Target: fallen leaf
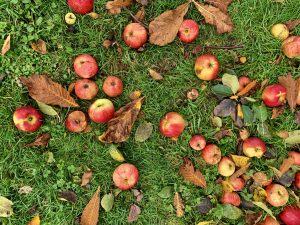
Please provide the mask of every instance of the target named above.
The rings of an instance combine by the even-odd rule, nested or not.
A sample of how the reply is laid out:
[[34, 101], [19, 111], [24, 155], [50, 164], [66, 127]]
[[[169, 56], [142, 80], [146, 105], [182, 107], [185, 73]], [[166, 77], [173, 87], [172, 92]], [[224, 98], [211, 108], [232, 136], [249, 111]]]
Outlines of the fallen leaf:
[[179, 217], [180, 217], [184, 216], [184, 206], [183, 201], [179, 193], [177, 191], [174, 196], [173, 203], [174, 206], [176, 210], [176, 216]]
[[272, 109], [272, 115], [271, 119], [274, 119], [278, 117], [283, 114], [285, 107], [285, 105], [281, 105], [283, 106], [275, 107]]
[[286, 76], [282, 76], [278, 77], [279, 83], [286, 88], [287, 92], [286, 98], [292, 112], [296, 111], [295, 110], [296, 105], [296, 101], [298, 94], [300, 83], [298, 79], [298, 81], [294, 80], [290, 73]]
[[42, 102], [46, 104], [53, 105], [58, 105], [62, 107], [80, 107], [70, 95], [68, 91], [64, 89], [61, 85], [53, 81], [45, 75], [33, 75], [27, 78], [25, 77], [20, 77], [20, 79], [23, 84], [27, 86], [29, 93], [30, 96], [37, 101]]
[[276, 59], [274, 63], [276, 65], [278, 65], [282, 62], [283, 56], [282, 54], [279, 54]]
[[257, 132], [262, 136], [266, 138], [271, 138], [272, 136], [271, 131], [270, 133], [269, 125], [265, 122], [257, 124]]
[[93, 173], [91, 169], [88, 168], [83, 174], [81, 180], [81, 187], [83, 187], [87, 186], [90, 182], [92, 178]]
[[295, 115], [295, 122], [300, 125], [300, 111], [297, 111]]
[[113, 189], [114, 198], [115, 197], [117, 197], [122, 191], [123, 190], [116, 188], [118, 189]]
[[102, 43], [102, 45], [103, 47], [108, 48], [113, 45], [113, 41], [109, 40], [104, 40]]
[[132, 100], [135, 100], [141, 97], [142, 94], [141, 91], [137, 90], [135, 92], [134, 90], [131, 94], [130, 92], [129, 98]]
[[244, 174], [248, 169], [251, 163], [248, 163], [248, 164], [243, 167], [242, 167], [238, 170], [233, 173], [230, 177], [229, 179], [232, 180], [234, 180]]
[[211, 89], [213, 94], [218, 95], [216, 96], [227, 97], [232, 96], [233, 94], [232, 90], [227, 86], [225, 85], [217, 84], [219, 85], [214, 85]]
[[173, 188], [171, 186], [167, 186], [163, 188], [158, 194], [158, 196], [165, 199], [171, 197], [172, 192]]
[[262, 217], [263, 213], [262, 215], [262, 212], [257, 212], [255, 213], [246, 213], [245, 217], [245, 221], [247, 225], [254, 225], [258, 223]]
[[110, 210], [113, 208], [114, 202], [114, 195], [110, 193], [109, 194], [105, 194], [102, 198], [101, 201], [101, 203], [102, 209], [103, 207], [106, 212], [112, 211]]
[[264, 122], [268, 119], [268, 113], [267, 108], [263, 105], [257, 106], [255, 105], [252, 107], [255, 114], [255, 116], [259, 121], [263, 123]]
[[300, 24], [300, 19], [295, 19], [297, 20], [292, 20], [285, 23], [285, 24], [288, 28], [290, 32], [291, 31], [297, 26]]
[[173, 42], [177, 35], [179, 29], [183, 21], [183, 19], [189, 8], [190, 3], [189, 2], [179, 6], [174, 10], [169, 10], [163, 13], [150, 22], [149, 27], [149, 31], [150, 35], [149, 39], [150, 43], [161, 46], [163, 46]]
[[28, 225], [40, 225], [41, 221], [40, 222], [40, 217], [41, 216], [37, 215], [33, 217], [31, 221], [26, 224]]
[[150, 75], [152, 78], [152, 79], [157, 80], [163, 80], [163, 76], [159, 73], [152, 69], [150, 69], [148, 70]]
[[146, 6], [148, 4], [148, 0], [136, 0], [137, 2], [144, 6]]
[[231, 4], [232, 0], [206, 0], [205, 2], [210, 4], [213, 5], [221, 10], [226, 13], [227, 11], [228, 6]]
[[262, 91], [267, 84], [269, 80], [267, 79], [265, 79], [265, 81], [264, 79], [260, 85], [260, 91]]
[[300, 208], [300, 201], [299, 196], [296, 195], [294, 191], [290, 190], [289, 191], [290, 193], [295, 199], [298, 207]]
[[265, 185], [270, 179], [265, 173], [260, 171], [261, 172], [256, 172], [252, 177], [255, 182], [256, 183], [260, 185]]
[[135, 189], [132, 190], [134, 197], [136, 197], [136, 201], [139, 202], [143, 199], [144, 195], [143, 191]]
[[143, 5], [138, 12], [137, 12], [133, 18], [134, 21], [138, 23], [144, 20], [145, 18], [145, 10]]
[[218, 104], [214, 109], [214, 111], [213, 111], [215, 116], [224, 117], [230, 116], [234, 111], [235, 113], [237, 103], [233, 100], [229, 99], [225, 99]]
[[88, 15], [92, 18], [94, 19], [98, 19], [99, 18], [99, 14], [95, 12], [91, 12], [86, 15]]
[[222, 128], [221, 130], [214, 134], [214, 138], [219, 141], [220, 140], [225, 137], [225, 136], [230, 137], [234, 134], [233, 133], [231, 129], [226, 129]]
[[235, 94], [238, 90], [240, 86], [239, 83], [237, 76], [225, 73], [222, 77], [222, 83], [230, 88], [233, 94]]
[[251, 82], [247, 85], [239, 92], [238, 91], [237, 96], [244, 96], [246, 95], [253, 89], [257, 86], [257, 81], [255, 80]]
[[19, 189], [18, 193], [21, 194], [27, 194], [31, 193], [33, 189], [31, 188], [33, 187], [27, 186], [23, 186]]
[[264, 203], [260, 202], [254, 202], [256, 201], [252, 202], [253, 204], [259, 207], [269, 214], [272, 218], [276, 220], [276, 219], [273, 214], [272, 212]]
[[197, 225], [208, 225], [213, 223], [215, 221], [210, 220], [212, 221], [203, 221], [198, 223]]
[[300, 144], [300, 130], [296, 130], [294, 131], [288, 132], [288, 136], [285, 140], [285, 143], [288, 144], [292, 145], [299, 144]]
[[253, 197], [254, 201], [259, 202], [265, 202], [267, 195], [267, 194], [266, 190], [261, 187], [257, 187], [257, 189], [256, 187], [253, 193]]
[[40, 39], [41, 40], [36, 41], [38, 42], [33, 42], [31, 45], [32, 49], [38, 53], [42, 54], [46, 54], [47, 53], [46, 42]]
[[284, 159], [279, 169], [280, 173], [280, 176], [278, 177], [280, 177], [285, 173], [292, 167], [295, 162], [295, 161], [294, 157], [291, 156], [286, 159]]
[[8, 199], [4, 197], [0, 196], [0, 217], [9, 217], [13, 214], [13, 210], [12, 208], [13, 202]]
[[234, 191], [234, 187], [232, 185], [228, 180], [224, 180], [223, 182], [222, 180], [223, 191], [226, 192], [233, 192]]
[[134, 204], [133, 203], [130, 207], [130, 211], [128, 217], [128, 221], [129, 223], [133, 222], [137, 220], [139, 215], [141, 212], [141, 211], [140, 207]]
[[287, 131], [280, 131], [276, 133], [277, 136], [283, 139], [285, 139], [289, 137], [289, 132]]
[[209, 213], [209, 212], [213, 207], [213, 206], [209, 197], [204, 197], [206, 198], [202, 199], [200, 203], [198, 204], [200, 205], [197, 205], [198, 210], [201, 214], [205, 214]]
[[70, 94], [74, 91], [76, 82], [72, 82], [68, 87], [68, 91]]
[[51, 135], [47, 133], [43, 134], [40, 136], [33, 142], [25, 145], [25, 147], [44, 147], [48, 146], [48, 144], [51, 138]]
[[113, 144], [109, 146], [109, 152], [111, 157], [115, 160], [119, 162], [124, 162], [125, 160], [125, 159], [122, 153], [118, 148], [116, 145]]
[[82, 214], [81, 217], [80, 224], [83, 225], [97, 225], [99, 218], [100, 199], [100, 194], [99, 196], [100, 191], [100, 187], [98, 187], [97, 190], [92, 197], [89, 202], [84, 209]]
[[248, 165], [250, 158], [245, 156], [234, 155], [230, 155], [233, 161], [237, 167], [246, 167]]
[[52, 107], [44, 103], [37, 101], [36, 101], [41, 112], [45, 114], [45, 115], [54, 116], [58, 116], [58, 114], [56, 110]]
[[124, 7], [128, 7], [129, 6], [132, 4], [132, 0], [116, 0], [112, 1], [108, 1], [106, 4], [106, 8], [109, 12], [110, 13], [115, 15], [120, 13], [122, 8]]
[[239, 131], [239, 135], [242, 140], [244, 141], [250, 136], [248, 130], [247, 129], [243, 129]]
[[197, 89], [193, 88], [187, 92], [187, 98], [192, 101], [194, 101], [199, 97], [199, 93]]
[[[274, 182], [275, 182], [282, 185], [286, 187], [290, 187], [292, 184], [294, 180], [295, 174], [292, 169], [289, 169], [288, 171], [284, 173], [279, 177], [275, 177]], [[279, 172], [280, 174], [280, 171]]]
[[230, 204], [222, 204], [223, 211], [224, 213], [224, 217], [229, 218], [227, 219], [235, 220], [239, 219], [242, 215], [242, 210], [237, 207]]
[[77, 201], [77, 197], [76, 194], [72, 191], [68, 190], [67, 190], [60, 192], [58, 195], [58, 199], [63, 201], [67, 201], [73, 203], [74, 205]]
[[11, 35], [9, 34], [5, 40], [2, 47], [1, 51], [1, 55], [3, 56], [10, 50], [11, 44]]
[[140, 124], [137, 129], [135, 135], [135, 140], [138, 142], [143, 142], [147, 140], [151, 135], [153, 131], [153, 124], [149, 122], [144, 122]]

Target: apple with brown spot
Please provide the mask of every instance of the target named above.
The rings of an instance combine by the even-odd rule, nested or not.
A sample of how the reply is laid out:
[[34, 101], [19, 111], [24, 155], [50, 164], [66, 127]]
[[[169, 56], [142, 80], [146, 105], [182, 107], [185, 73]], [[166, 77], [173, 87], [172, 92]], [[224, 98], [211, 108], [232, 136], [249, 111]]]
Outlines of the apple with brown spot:
[[147, 31], [145, 28], [145, 27], [138, 23], [129, 23], [125, 28], [123, 32], [123, 39], [126, 44], [127, 45], [132, 48], [137, 49], [143, 46], [147, 41], [148, 35], [147, 36]]
[[195, 20], [189, 19], [187, 19], [183, 21], [179, 29], [178, 34], [179, 39], [184, 43], [190, 43], [194, 41], [198, 37], [199, 33], [199, 27]]
[[66, 127], [70, 132], [74, 132], [78, 133], [84, 131], [88, 124], [87, 118], [84, 112], [80, 111], [73, 111], [67, 116], [66, 121]]
[[230, 204], [238, 207], [241, 203], [241, 201], [240, 197], [237, 193], [233, 192], [224, 192], [223, 197], [222, 195], [221, 202], [224, 204]]
[[203, 159], [204, 159], [207, 164], [214, 165], [220, 162], [221, 158], [221, 152], [218, 146], [213, 144], [207, 144], [203, 150], [202, 149], [201, 155]]
[[160, 124], [160, 132], [163, 136], [175, 139], [177, 139], [181, 134], [185, 128], [186, 124], [186, 122], [182, 116], [182, 115], [176, 112], [169, 112], [161, 119]]
[[82, 78], [90, 78], [96, 75], [98, 71], [98, 65], [95, 58], [88, 54], [84, 54], [77, 56], [74, 61], [73, 65], [75, 73]]
[[270, 85], [265, 88], [262, 94], [262, 99], [265, 105], [269, 107], [276, 107], [284, 104], [286, 100], [286, 96], [287, 92], [286, 88], [279, 84], [273, 84], [275, 85]]
[[265, 144], [260, 138], [256, 137], [248, 137], [243, 143], [243, 147], [242, 145], [243, 151], [243, 152], [246, 156], [250, 157], [254, 157], [261, 158], [266, 151], [266, 149], [267, 149]]
[[110, 97], [116, 97], [122, 94], [123, 90], [123, 83], [121, 79], [115, 76], [108, 76], [105, 80], [102, 87], [104, 93]]
[[199, 79], [208, 81], [216, 79], [220, 70], [220, 64], [218, 60], [214, 55], [210, 54], [204, 54], [196, 59], [195, 65], [194, 68], [196, 74]]
[[88, 114], [91, 120], [96, 123], [105, 123], [109, 121], [109, 120], [113, 118], [115, 110], [113, 103], [110, 100], [106, 99], [98, 99], [95, 101], [89, 106], [88, 110]]
[[282, 42], [282, 50], [285, 55], [289, 58], [291, 58], [300, 57], [300, 36], [290, 36]]
[[267, 198], [266, 199], [268, 203], [275, 207], [279, 207], [284, 205], [288, 202], [289, 196], [288, 192], [285, 187], [279, 184], [272, 184], [266, 187]]
[[75, 86], [75, 92], [76, 96], [77, 96], [81, 99], [86, 100], [90, 100], [94, 98], [97, 94], [99, 89], [98, 88], [97, 84], [93, 81], [88, 79], [83, 79], [76, 81]]
[[133, 165], [128, 163], [123, 163], [116, 168], [113, 173], [113, 179], [114, 183], [118, 188], [122, 190], [126, 190], [130, 189], [135, 186], [139, 178], [139, 172], [137, 168]]
[[26, 132], [33, 132], [37, 130], [41, 127], [42, 123], [42, 119], [43, 119], [42, 115], [38, 110], [31, 106], [22, 106], [24, 107], [17, 108], [14, 113], [13, 116], [13, 120], [16, 127], [20, 130]]
[[199, 151], [204, 149], [206, 145], [206, 140], [204, 136], [200, 135], [195, 135], [190, 139], [189, 144], [192, 149], [197, 150]]

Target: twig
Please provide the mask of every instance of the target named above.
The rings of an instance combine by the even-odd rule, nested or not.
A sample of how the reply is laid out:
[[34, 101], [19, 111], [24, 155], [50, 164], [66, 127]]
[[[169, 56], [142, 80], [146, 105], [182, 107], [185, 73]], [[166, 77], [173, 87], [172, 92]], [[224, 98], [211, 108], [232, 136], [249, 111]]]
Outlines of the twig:
[[203, 48], [210, 49], [225, 49], [229, 50], [233, 49], [244, 48], [244, 46], [242, 45], [234, 45], [230, 46], [206, 46]]
[[124, 7], [124, 8], [130, 15], [135, 21], [139, 23], [145, 27], [147, 27], [147, 25], [136, 18], [135, 14], [134, 16], [133, 14], [128, 8]]

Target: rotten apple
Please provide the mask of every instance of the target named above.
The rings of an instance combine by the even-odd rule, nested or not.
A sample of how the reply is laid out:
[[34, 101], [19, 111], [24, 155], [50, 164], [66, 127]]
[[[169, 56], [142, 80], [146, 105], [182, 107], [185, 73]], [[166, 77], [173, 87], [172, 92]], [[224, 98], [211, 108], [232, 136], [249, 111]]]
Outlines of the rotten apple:
[[221, 202], [224, 204], [230, 204], [238, 207], [241, 203], [241, 201], [240, 197], [237, 193], [233, 192], [224, 192], [223, 197], [222, 195]]
[[300, 152], [293, 151], [289, 151], [288, 154], [288, 155], [293, 157], [295, 161], [294, 164], [295, 165], [300, 166]]
[[13, 120], [16, 127], [20, 130], [26, 132], [33, 132], [37, 130], [41, 127], [42, 123], [42, 115], [38, 110], [31, 106], [22, 106], [24, 107], [17, 108], [14, 113], [13, 116]]
[[91, 120], [96, 123], [105, 123], [109, 121], [109, 120], [113, 118], [115, 110], [114, 107], [113, 103], [110, 100], [106, 99], [98, 99], [92, 103], [89, 107], [88, 110], [88, 114]]
[[123, 83], [121, 79], [115, 76], [108, 76], [105, 80], [102, 88], [104, 93], [109, 96], [112, 97], [116, 97], [120, 95], [123, 91]]
[[93, 10], [94, 0], [67, 0], [68, 5], [70, 9], [76, 13], [81, 14], [85, 14], [92, 11]]
[[98, 66], [96, 61], [95, 58], [88, 54], [83, 54], [76, 57], [73, 64], [74, 70], [77, 75], [83, 78], [90, 78], [96, 75], [98, 71]]
[[261, 225], [280, 225], [280, 223], [276, 220], [270, 216], [269, 215], [260, 223], [258, 224]]
[[75, 94], [81, 99], [86, 100], [90, 100], [94, 98], [97, 95], [98, 91], [98, 87], [96, 83], [95, 82], [88, 79], [83, 79], [76, 81], [75, 86]]
[[289, 31], [288, 27], [284, 24], [274, 24], [276, 25], [272, 26], [271, 32], [274, 37], [280, 40], [285, 40], [289, 35]]
[[129, 23], [125, 28], [123, 32], [123, 39], [126, 44], [127, 45], [132, 48], [137, 49], [143, 46], [147, 41], [148, 35], [147, 36], [147, 31], [144, 26], [143, 26], [139, 23]]
[[300, 171], [298, 171], [295, 175], [295, 179], [294, 180], [295, 185], [299, 190], [300, 188]]
[[287, 205], [279, 215], [279, 218], [283, 221], [285, 225], [299, 225], [300, 223], [300, 208], [295, 205], [289, 205], [288, 207]]
[[231, 184], [234, 189], [234, 191], [240, 191], [244, 188], [245, 184], [245, 180], [242, 178], [239, 177], [234, 179], [229, 179], [230, 184]]
[[266, 146], [265, 144], [260, 138], [256, 137], [248, 137], [243, 143], [243, 147], [242, 145], [243, 151], [243, 152], [246, 156], [250, 157], [254, 157], [261, 158], [266, 151]]
[[233, 161], [228, 157], [224, 156], [226, 157], [223, 157], [219, 163], [218, 167], [218, 171], [220, 175], [227, 177], [231, 176], [235, 171], [235, 165]]
[[217, 146], [213, 144], [207, 144], [203, 150], [202, 149], [201, 155], [203, 159], [204, 159], [207, 164], [214, 165], [220, 162], [221, 158], [221, 152], [218, 146]]
[[268, 203], [275, 207], [279, 207], [284, 205], [288, 202], [289, 196], [288, 192], [285, 187], [279, 184], [270, 184], [266, 189], [267, 197], [266, 199]]
[[265, 105], [269, 107], [276, 107], [284, 104], [285, 103], [287, 91], [286, 88], [279, 84], [273, 84], [275, 85], [270, 85], [265, 88], [262, 94], [262, 99]]
[[66, 127], [69, 131], [78, 133], [84, 131], [88, 124], [87, 118], [84, 112], [80, 111], [73, 111], [67, 116], [66, 121]]
[[190, 43], [192, 42], [198, 37], [199, 33], [199, 27], [197, 23], [193, 20], [191, 19], [187, 19], [183, 21], [180, 27], [178, 32], [178, 36], [181, 41], [185, 43]]
[[282, 46], [282, 50], [284, 53], [288, 58], [292, 58], [299, 57], [300, 55], [300, 36], [291, 36], [289, 37], [283, 41]]
[[186, 122], [183, 117], [179, 113], [175, 112], [169, 112], [161, 119], [160, 124], [160, 132], [163, 136], [176, 139], [179, 137], [185, 128], [186, 124]]
[[211, 80], [216, 79], [220, 70], [220, 64], [218, 60], [214, 55], [208, 54], [204, 54], [196, 59], [195, 65], [194, 69], [196, 74], [199, 79], [208, 81]]
[[202, 150], [204, 149], [206, 145], [206, 141], [205, 137], [204, 137], [200, 135], [194, 135], [190, 140], [189, 144], [192, 149], [197, 150]]
[[251, 81], [252, 80], [248, 77], [246, 76], [242, 76], [238, 78], [239, 86], [239, 90], [237, 91], [240, 91], [248, 85]]
[[127, 163], [123, 163], [116, 168], [113, 173], [113, 179], [114, 183], [119, 189], [123, 190], [127, 190], [132, 188], [137, 182], [139, 178], [139, 174], [138, 170], [134, 165]]

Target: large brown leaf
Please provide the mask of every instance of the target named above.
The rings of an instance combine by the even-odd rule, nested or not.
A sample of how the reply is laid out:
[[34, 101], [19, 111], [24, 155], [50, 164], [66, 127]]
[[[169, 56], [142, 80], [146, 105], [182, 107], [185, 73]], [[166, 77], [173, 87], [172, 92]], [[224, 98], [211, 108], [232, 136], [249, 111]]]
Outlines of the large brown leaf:
[[136, 120], [141, 108], [144, 97], [140, 97], [142, 98], [137, 99], [122, 107], [115, 113], [114, 118], [109, 121], [108, 123], [108, 127], [105, 133], [103, 133], [100, 137], [99, 135], [99, 140], [104, 143], [118, 143], [126, 141], [128, 139], [133, 127], [134, 123]]
[[100, 200], [100, 194], [99, 196], [100, 191], [100, 187], [98, 187], [97, 191], [96, 191], [83, 211], [80, 222], [81, 225], [97, 225], [99, 218]]
[[114, 14], [118, 14], [120, 13], [122, 8], [125, 7], [127, 7], [131, 5], [132, 4], [132, 0], [115, 0], [113, 1], [108, 1], [106, 4], [106, 9], [110, 12], [108, 13]]
[[49, 141], [51, 137], [51, 135], [47, 133], [43, 134], [41, 136], [37, 137], [37, 139], [33, 142], [25, 145], [25, 147], [44, 147], [48, 146]]
[[295, 19], [297, 20], [292, 20], [285, 23], [289, 30], [290, 31], [294, 29], [294, 28], [300, 24], [300, 19]]
[[218, 8], [222, 11], [226, 13], [227, 11], [228, 6], [231, 4], [232, 0], [206, 0], [205, 2], [214, 6]]
[[176, 210], [176, 216], [179, 217], [185, 216], [184, 215], [184, 204], [182, 199], [179, 193], [177, 191], [174, 196], [173, 203], [174, 206]]
[[37, 101], [47, 104], [52, 105], [58, 105], [62, 107], [80, 107], [70, 95], [68, 91], [64, 89], [61, 85], [53, 81], [45, 75], [33, 75], [27, 78], [25, 77], [20, 77], [21, 82], [25, 85], [26, 85], [30, 96]]
[[178, 6], [175, 10], [169, 10], [163, 13], [157, 17], [151, 22], [150, 21], [149, 28], [150, 37], [149, 39], [150, 43], [161, 46], [163, 46], [173, 42], [176, 37], [181, 24], [182, 24], [183, 20], [184, 17], [188, 10], [190, 2]]

